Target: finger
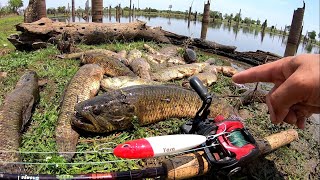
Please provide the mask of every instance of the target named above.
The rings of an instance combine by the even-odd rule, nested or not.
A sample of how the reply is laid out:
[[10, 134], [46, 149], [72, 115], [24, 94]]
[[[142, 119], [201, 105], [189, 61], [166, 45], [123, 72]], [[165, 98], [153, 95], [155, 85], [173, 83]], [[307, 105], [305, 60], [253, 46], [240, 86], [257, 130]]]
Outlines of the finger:
[[286, 81], [277, 88], [270, 94], [269, 100], [270, 105], [273, 109], [275, 117], [274, 122], [275, 123], [279, 123], [283, 121], [289, 112], [289, 109], [294, 105], [298, 103], [303, 101], [305, 94], [300, 91], [302, 84], [296, 82], [301, 82], [296, 80], [299, 78], [297, 77], [293, 73], [293, 75], [289, 77]]
[[275, 114], [271, 103], [270, 101], [270, 97], [272, 93], [276, 90], [278, 86], [274, 86], [271, 90], [266, 96], [266, 103], [268, 107], [271, 121], [273, 123], [275, 123], [276, 117], [275, 119]]
[[299, 111], [299, 113], [306, 117], [308, 117], [313, 114], [316, 113], [314, 114], [320, 113], [320, 107], [314, 106], [309, 105], [301, 103], [298, 103], [291, 107], [291, 109], [295, 111]]
[[289, 124], [293, 124], [293, 125], [297, 123], [297, 117], [294, 111], [290, 110], [284, 120], [284, 122], [288, 123]]
[[275, 82], [280, 80], [278, 79], [284, 80], [284, 77], [282, 72], [282, 68], [283, 64], [287, 64], [292, 58], [293, 57], [287, 57], [280, 60], [270, 63], [255, 67], [249, 69], [236, 74], [232, 77], [232, 80], [237, 83], [244, 84], [242, 83], [262, 82]]
[[299, 129], [304, 129], [305, 127], [306, 118], [299, 118], [298, 117], [297, 122], [296, 124]]

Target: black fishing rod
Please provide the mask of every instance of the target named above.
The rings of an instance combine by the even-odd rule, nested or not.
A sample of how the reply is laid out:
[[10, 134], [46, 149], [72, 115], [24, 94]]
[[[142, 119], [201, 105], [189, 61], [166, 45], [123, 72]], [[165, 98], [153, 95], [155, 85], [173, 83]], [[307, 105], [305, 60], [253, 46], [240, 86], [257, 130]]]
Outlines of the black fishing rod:
[[161, 176], [165, 176], [167, 173], [165, 168], [163, 167], [156, 167], [152, 168], [148, 168], [141, 170], [133, 170], [120, 172], [100, 173], [81, 174], [67, 175], [59, 175], [37, 174], [39, 175], [22, 174], [0, 173], [0, 179], [15, 180], [19, 179], [38, 180], [58, 180], [62, 179], [79, 180], [89, 180], [96, 179], [115, 180], [119, 180], [136, 179], [151, 178], [155, 178]]

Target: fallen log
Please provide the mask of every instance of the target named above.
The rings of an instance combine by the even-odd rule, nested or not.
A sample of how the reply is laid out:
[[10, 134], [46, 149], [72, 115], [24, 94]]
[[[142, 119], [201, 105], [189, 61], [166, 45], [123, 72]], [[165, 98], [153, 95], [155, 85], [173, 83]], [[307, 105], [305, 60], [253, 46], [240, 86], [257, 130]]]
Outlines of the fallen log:
[[276, 54], [270, 52], [266, 52], [261, 50], [257, 50], [256, 52], [251, 51], [245, 52], [237, 52], [239, 51], [229, 52], [211, 49], [202, 49], [203, 51], [220, 55], [226, 57], [243, 62], [255, 66], [264, 64], [270, 62], [275, 61], [282, 58], [283, 57]]
[[236, 48], [235, 46], [226, 46], [214, 42], [197, 39], [193, 39], [186, 36], [180, 35], [170, 32], [164, 30], [160, 27], [153, 27], [147, 26], [145, 22], [139, 21], [128, 23], [70, 23], [56, 22], [48, 18], [44, 18], [32, 23], [21, 23], [16, 26], [17, 31], [21, 31], [21, 34], [17, 35], [11, 35], [8, 39], [16, 48], [18, 50], [34, 50], [36, 46], [32, 45], [35, 43], [44, 42], [56, 42], [62, 39], [62, 34], [72, 37], [75, 43], [96, 44], [113, 42], [114, 41], [130, 41], [139, 40], [154, 41], [160, 43], [168, 43], [178, 45], [183, 45], [187, 42], [192, 46], [209, 49], [217, 50], [230, 53], [234, 52]]

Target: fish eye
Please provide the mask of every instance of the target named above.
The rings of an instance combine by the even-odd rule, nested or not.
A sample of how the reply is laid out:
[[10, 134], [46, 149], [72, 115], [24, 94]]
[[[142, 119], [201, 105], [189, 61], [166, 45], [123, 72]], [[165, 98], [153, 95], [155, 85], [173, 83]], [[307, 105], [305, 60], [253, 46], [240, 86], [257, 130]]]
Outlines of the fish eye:
[[93, 109], [93, 113], [96, 115], [99, 115], [101, 112], [101, 110], [95, 106]]
[[129, 144], [125, 144], [121, 147], [124, 148], [129, 148], [131, 146]]

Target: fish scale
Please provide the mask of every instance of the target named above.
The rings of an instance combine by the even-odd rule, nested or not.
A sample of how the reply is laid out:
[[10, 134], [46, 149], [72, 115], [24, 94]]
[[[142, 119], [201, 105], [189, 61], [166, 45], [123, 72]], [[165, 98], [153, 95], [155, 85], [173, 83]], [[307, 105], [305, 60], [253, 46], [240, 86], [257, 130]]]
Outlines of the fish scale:
[[[81, 129], [88, 131], [102, 133], [109, 132], [115, 130], [123, 130], [132, 127], [132, 121], [136, 116], [140, 125], [146, 125], [170, 118], [194, 117], [202, 102], [196, 92], [179, 87], [173, 86], [166, 86], [158, 85], [148, 86], [142, 85], [140, 86], [133, 86], [119, 90], [112, 91], [77, 104], [75, 108], [78, 114], [86, 118], [87, 118], [85, 122], [80, 119], [73, 119], [72, 124]], [[227, 117], [234, 114], [233, 108], [226, 104], [223, 100], [215, 98], [210, 108], [211, 112], [209, 117], [213, 117], [220, 115]], [[93, 113], [94, 109], [100, 113]], [[86, 123], [88, 119], [91, 123]]]

